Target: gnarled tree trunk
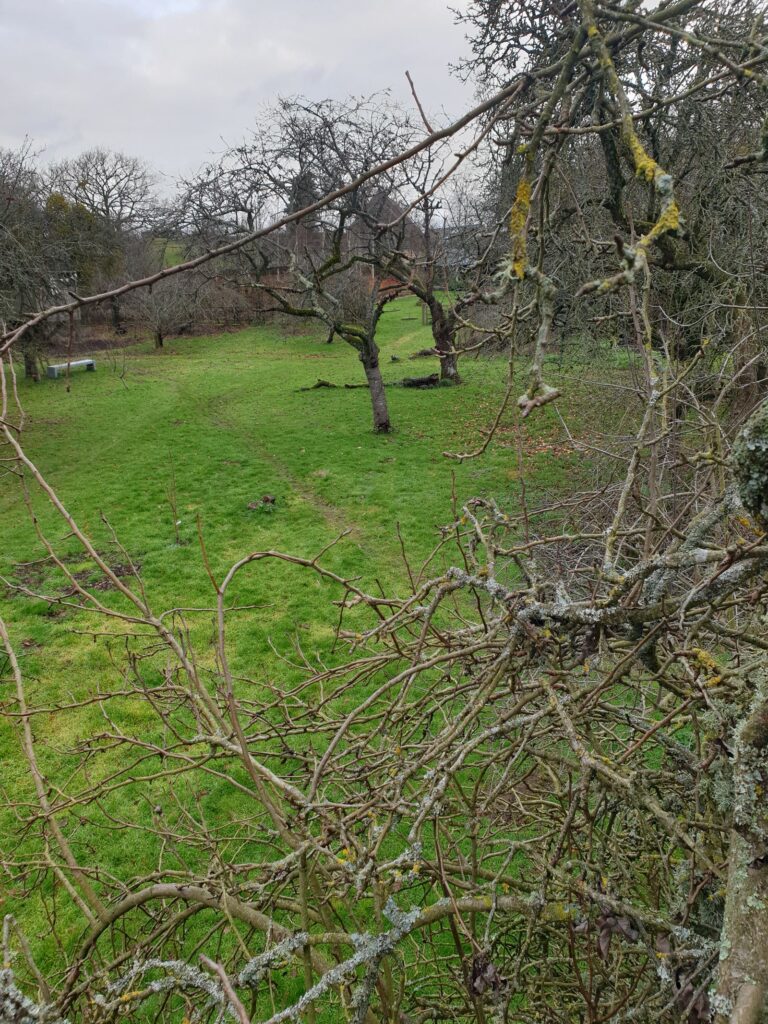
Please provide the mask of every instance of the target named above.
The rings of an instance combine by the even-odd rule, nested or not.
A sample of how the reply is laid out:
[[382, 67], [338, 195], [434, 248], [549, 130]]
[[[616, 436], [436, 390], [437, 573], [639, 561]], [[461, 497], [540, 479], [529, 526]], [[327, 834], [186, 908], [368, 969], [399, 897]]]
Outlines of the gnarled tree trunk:
[[460, 378], [458, 370], [458, 358], [454, 351], [455, 319], [452, 314], [447, 317], [440, 301], [433, 298], [428, 302], [432, 318], [432, 333], [434, 341], [434, 345], [440, 360], [440, 378], [453, 383], [460, 383]]
[[117, 296], [112, 296], [110, 300], [110, 310], [113, 329], [116, 334], [125, 334], [125, 328], [123, 324], [121, 307], [119, 299]]
[[748, 717], [735, 731], [733, 755], [733, 829], [731, 833], [724, 920], [721, 940], [719, 972], [715, 1004], [716, 1024], [764, 1024], [768, 1021], [768, 798], [768, 672], [764, 672]]
[[363, 364], [369, 389], [372, 407], [374, 431], [378, 433], [389, 433], [391, 428], [384, 384], [379, 363], [379, 351], [374, 342], [369, 341], [360, 348], [360, 359]]
[[[714, 1005], [716, 1024], [766, 1024], [768, 1020], [768, 668], [761, 666], [750, 672], [754, 695], [747, 714], [734, 730], [731, 751], [733, 778], [733, 818], [730, 842], [725, 912], [721, 937], [720, 962]], [[768, 529], [768, 405], [766, 401], [750, 418], [734, 446], [733, 467], [741, 501], [761, 528]]]
[[[733, 830], [731, 837], [725, 915], [721, 940], [720, 963], [716, 995], [714, 1002], [716, 1024], [765, 1024], [768, 1020], [768, 853], [764, 844]], [[737, 769], [734, 786], [755, 784], [747, 778], [741, 777]]]
[[24, 373], [26, 378], [39, 383], [40, 377], [36, 351], [32, 348], [23, 348]]

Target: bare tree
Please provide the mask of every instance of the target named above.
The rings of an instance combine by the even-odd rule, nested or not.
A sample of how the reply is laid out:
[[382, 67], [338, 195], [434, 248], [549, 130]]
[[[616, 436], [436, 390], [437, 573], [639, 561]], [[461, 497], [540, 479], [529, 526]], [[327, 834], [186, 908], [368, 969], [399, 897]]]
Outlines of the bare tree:
[[[385, 286], [390, 253], [415, 225], [405, 219], [387, 229], [383, 226], [388, 216], [402, 212], [395, 202], [396, 176], [395, 171], [348, 190], [319, 212], [299, 218], [264, 244], [240, 249], [240, 272], [246, 271], [250, 285], [269, 293], [277, 309], [289, 315], [324, 323], [330, 339], [337, 335], [357, 350], [370, 390], [375, 432], [388, 432], [391, 427], [375, 334], [383, 309], [397, 292]], [[281, 101], [265, 118], [251, 141], [227, 152], [216, 168], [208, 167], [186, 186], [184, 204], [193, 222], [209, 236], [224, 238], [250, 231], [270, 212], [286, 211], [289, 215], [318, 196], [336, 192], [365, 173], [373, 164], [385, 162], [415, 138], [404, 113], [376, 97], [365, 100], [311, 102], [301, 98]]]
[[[51, 165], [47, 175], [49, 189], [60, 195], [76, 208], [84, 210], [97, 220], [110, 239], [112, 252], [110, 258], [102, 262], [98, 276], [100, 286], [108, 286], [118, 280], [127, 280], [130, 275], [126, 273], [125, 244], [136, 234], [148, 229], [159, 212], [154, 176], [146, 162], [119, 152], [97, 147], [84, 152], [77, 157]], [[115, 299], [111, 302], [112, 323], [116, 332], [121, 333], [123, 329], [119, 300]]]
[[[0, 229], [2, 244], [0, 248], [0, 319], [5, 326], [23, 322], [30, 311], [45, 301], [48, 281], [44, 225], [40, 203], [40, 184], [31, 147], [27, 144], [16, 151], [0, 150]], [[37, 357], [38, 336], [30, 336], [22, 347], [26, 375], [34, 379], [38, 378]]]
[[206, 275], [190, 274], [161, 282], [147, 291], [131, 293], [123, 307], [126, 318], [141, 329], [150, 332], [156, 348], [163, 348], [165, 338], [170, 335], [198, 333], [243, 321], [249, 315], [249, 310], [241, 295]]
[[[70, 292], [91, 285], [94, 265], [109, 263], [112, 244], [87, 212], [70, 206], [60, 195], [49, 195], [35, 155], [27, 143], [16, 151], [0, 151], [0, 276], [0, 321], [9, 328], [24, 323], [32, 310], [48, 303], [70, 299]], [[39, 380], [39, 362], [46, 348], [58, 332], [68, 332], [68, 317], [53, 317], [28, 334], [20, 345], [24, 360], [25, 377]]]
[[147, 225], [156, 204], [154, 177], [147, 164], [138, 158], [97, 147], [84, 152], [77, 157], [52, 164], [48, 173], [51, 190], [60, 192], [71, 202], [82, 206], [109, 225], [117, 232], [140, 229]]

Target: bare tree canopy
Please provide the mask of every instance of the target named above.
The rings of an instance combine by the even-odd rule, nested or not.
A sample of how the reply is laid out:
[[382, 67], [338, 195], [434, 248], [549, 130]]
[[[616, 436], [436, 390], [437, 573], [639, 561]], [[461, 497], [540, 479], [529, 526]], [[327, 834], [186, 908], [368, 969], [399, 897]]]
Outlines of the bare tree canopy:
[[147, 165], [138, 158], [100, 148], [93, 148], [75, 158], [57, 163], [50, 168], [49, 179], [51, 190], [59, 192], [71, 202], [82, 206], [118, 231], [145, 226], [156, 204], [153, 176]]

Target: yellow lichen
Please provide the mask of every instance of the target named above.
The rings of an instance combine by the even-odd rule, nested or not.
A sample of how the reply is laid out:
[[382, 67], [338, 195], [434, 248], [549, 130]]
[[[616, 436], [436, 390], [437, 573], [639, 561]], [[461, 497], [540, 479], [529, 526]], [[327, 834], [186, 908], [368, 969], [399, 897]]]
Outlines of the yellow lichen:
[[704, 684], [707, 688], [713, 688], [719, 685], [723, 681], [723, 677], [719, 669], [718, 663], [710, 653], [700, 648], [692, 648], [692, 654], [697, 662], [710, 677]]
[[631, 125], [625, 124], [624, 129], [625, 140], [630, 151], [637, 176], [643, 178], [649, 182], [654, 181], [657, 173], [663, 173], [656, 162], [647, 153]]
[[656, 225], [658, 229], [665, 232], [670, 231], [675, 231], [679, 229], [681, 224], [681, 218], [679, 206], [675, 200], [671, 200], [661, 215]]
[[640, 241], [639, 246], [646, 249], [654, 240], [669, 232], [677, 231], [681, 225], [681, 220], [679, 207], [674, 199], [668, 202], [656, 222], [650, 230]]
[[571, 911], [564, 903], [553, 903], [549, 909], [549, 914], [550, 920], [557, 921], [564, 921], [568, 920], [573, 916]]
[[[753, 535], [757, 537], [764, 537], [764, 532], [758, 528], [752, 520], [745, 515], [736, 516], [736, 522]], [[742, 540], [742, 537], [737, 539]]]
[[525, 176], [520, 179], [517, 189], [514, 203], [510, 212], [509, 227], [511, 242], [511, 266], [516, 277], [520, 280], [524, 279], [527, 264], [526, 225], [530, 208], [531, 192], [531, 185], [529, 179]]
[[716, 672], [718, 667], [717, 663], [713, 656], [708, 652], [700, 648], [693, 648], [692, 652], [697, 662], [704, 668], [711, 672]]

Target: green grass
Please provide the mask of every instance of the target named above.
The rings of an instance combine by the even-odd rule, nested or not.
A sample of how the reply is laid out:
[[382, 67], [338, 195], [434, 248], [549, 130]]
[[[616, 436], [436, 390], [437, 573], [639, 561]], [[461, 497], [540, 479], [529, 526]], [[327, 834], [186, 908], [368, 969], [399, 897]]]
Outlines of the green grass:
[[[213, 573], [220, 578], [233, 561], [250, 551], [275, 549], [310, 558], [342, 532], [348, 536], [323, 559], [337, 574], [361, 576], [365, 587], [404, 590], [407, 578], [397, 528], [411, 564], [417, 567], [439, 540], [438, 526], [452, 520], [452, 501], [485, 494], [514, 509], [520, 492], [515, 413], [508, 411], [497, 443], [480, 459], [460, 463], [446, 459], [441, 452], [475, 449], [493, 418], [504, 390], [505, 364], [500, 358], [464, 361], [462, 387], [429, 390], [387, 389], [394, 434], [374, 436], [367, 390], [296, 390], [323, 378], [339, 384], [364, 380], [355, 352], [341, 342], [326, 346], [319, 335], [288, 335], [275, 328], [252, 328], [236, 333], [168, 342], [161, 352], [143, 344], [115, 354], [98, 353], [96, 373], [73, 375], [69, 393], [63, 380], [20, 385], [27, 416], [25, 448], [74, 516], [114, 563], [126, 561], [109, 536], [112, 529], [140, 570], [154, 609], [211, 605], [213, 594], [198, 544], [198, 522]], [[273, 651], [290, 652], [297, 638], [309, 656], [328, 656], [338, 612], [330, 603], [339, 593], [304, 570], [268, 560], [244, 571], [230, 595], [232, 603], [257, 606], [232, 619], [233, 670], [253, 682], [291, 675]], [[107, 649], [88, 634], [108, 628], [94, 613], [53, 610], [48, 602], [0, 592], [0, 608], [19, 651], [32, 705], [64, 701], [119, 684]], [[522, 425], [522, 445], [532, 455], [525, 482], [531, 499], [583, 480], [590, 468], [583, 457], [563, 450], [561, 420], [550, 405]], [[53, 592], [62, 585], [49, 570], [18, 567], [43, 555], [14, 476], [0, 476], [1, 574]], [[382, 366], [387, 380], [434, 369], [433, 362], [408, 362], [405, 357], [432, 341], [414, 300], [400, 300], [387, 309], [381, 327]], [[39, 719], [36, 729], [44, 769], [62, 771], [69, 762], [67, 749], [100, 726], [97, 710]], [[0, 720], [0, 753], [6, 766], [2, 783], [11, 799], [26, 793], [29, 781], [13, 727]], [[594, 395], [572, 375], [560, 408], [578, 434], [595, 411]], [[137, 871], [152, 851], [116, 835], [99, 847], [104, 863], [117, 870], [128, 858]], [[33, 900], [23, 907], [11, 899], [6, 906], [20, 912], [34, 944], [47, 949], [46, 924]], [[58, 541], [65, 531], [42, 494], [33, 498], [42, 529]], [[191, 615], [192, 638], [205, 646], [211, 635], [210, 614]], [[72, 539], [62, 542], [75, 570], [88, 569]], [[270, 513], [248, 509], [266, 493], [277, 497]], [[134, 704], [121, 710], [128, 717], [149, 714]], [[14, 826], [8, 813], [0, 821], [7, 834]], [[168, 493], [174, 490], [177, 513], [174, 517]]]
[[[500, 503], [515, 503], [519, 474], [514, 444], [493, 447], [482, 459], [460, 463], [444, 458], [442, 451], [476, 448], [503, 394], [505, 366], [501, 360], [465, 362], [463, 387], [429, 390], [387, 389], [395, 433], [378, 437], [371, 432], [369, 400], [366, 389], [298, 392], [321, 377], [340, 384], [364, 379], [354, 352], [345, 344], [324, 345], [317, 336], [282, 336], [278, 330], [260, 328], [220, 336], [172, 341], [159, 353], [141, 345], [114, 356], [98, 354], [96, 374], [73, 375], [70, 394], [61, 380], [21, 386], [27, 414], [26, 449], [76, 518], [107, 549], [110, 545], [102, 514], [133, 558], [140, 562], [151, 601], [161, 608], [210, 602], [212, 590], [202, 564], [197, 537], [198, 519], [214, 571], [221, 575], [231, 562], [250, 550], [274, 548], [310, 557], [344, 530], [350, 536], [326, 558], [332, 569], [395, 586], [405, 577], [396, 523], [414, 565], [426, 556], [438, 539], [437, 526], [451, 520], [452, 491], [461, 502], [476, 494], [493, 494]], [[262, 564], [249, 575], [260, 577], [243, 597], [263, 599], [266, 606], [252, 617], [248, 658], [268, 653], [267, 636], [328, 627], [325, 587], [296, 586], [298, 571]], [[405, 299], [387, 310], [381, 332], [383, 367], [388, 380], [432, 368], [431, 361], [389, 363], [389, 354], [406, 355], [429, 342], [428, 328], [421, 327], [415, 304]], [[577, 456], [547, 450], [547, 442], [559, 440], [560, 429], [553, 409], [546, 409], [524, 426], [526, 446], [536, 452], [534, 489], [540, 493], [563, 486], [582, 463]], [[13, 564], [32, 560], [42, 555], [25, 511], [19, 488], [9, 478], [0, 483], [0, 515], [3, 525], [2, 573], [13, 573]], [[72, 620], [50, 621], [43, 607], [14, 599], [11, 616], [16, 632], [72, 658], [86, 644], [72, 637]], [[63, 532], [43, 501], [36, 501], [42, 524], [57, 537]], [[272, 515], [247, 509], [265, 493], [277, 497]], [[174, 519], [168, 493], [175, 483], [181, 545], [175, 543]]]

